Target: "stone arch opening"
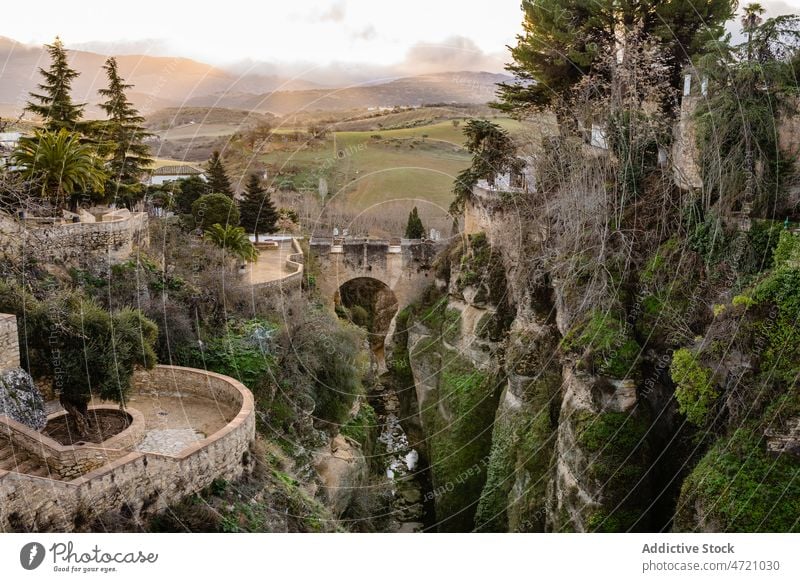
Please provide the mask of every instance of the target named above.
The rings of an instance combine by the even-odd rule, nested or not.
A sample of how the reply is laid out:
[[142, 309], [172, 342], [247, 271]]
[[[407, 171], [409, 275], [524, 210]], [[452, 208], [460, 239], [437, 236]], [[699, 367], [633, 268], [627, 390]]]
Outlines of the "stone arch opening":
[[345, 282], [340, 285], [334, 297], [334, 302], [337, 314], [342, 318], [347, 319], [367, 330], [370, 347], [380, 368], [385, 367], [385, 356], [384, 349], [386, 337], [390, 330], [391, 324], [399, 308], [399, 302], [395, 294], [387, 284], [377, 279], [370, 277], [356, 277]]

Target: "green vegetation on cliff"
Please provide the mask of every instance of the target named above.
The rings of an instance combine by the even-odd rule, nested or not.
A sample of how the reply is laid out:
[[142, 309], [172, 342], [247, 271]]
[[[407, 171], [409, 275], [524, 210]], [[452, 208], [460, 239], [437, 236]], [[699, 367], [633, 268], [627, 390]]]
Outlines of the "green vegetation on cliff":
[[562, 341], [561, 347], [566, 353], [573, 352], [582, 357], [581, 364], [591, 372], [616, 378], [627, 378], [636, 377], [638, 373], [637, 366], [641, 348], [635, 340], [629, 336], [630, 332], [621, 318], [611, 313], [594, 310], [585, 321], [572, 328]]
[[712, 381], [712, 372], [698, 363], [695, 354], [685, 348], [681, 348], [674, 353], [670, 370], [671, 376], [676, 385], [675, 397], [679, 405], [679, 411], [686, 416], [689, 421], [698, 426], [703, 426], [707, 422], [715, 402], [719, 395]]
[[773, 532], [799, 532], [800, 526], [797, 517], [800, 513], [800, 465], [789, 455], [772, 456], [766, 453], [764, 438], [748, 428], [734, 430], [730, 437], [719, 440], [706, 455], [683, 484], [676, 514], [675, 528], [680, 531]]
[[602, 505], [587, 517], [586, 530], [604, 532], [637, 531], [645, 529], [647, 525], [646, 513], [649, 502], [650, 485], [648, 476], [649, 456], [647, 433], [650, 425], [648, 417], [638, 412], [626, 413], [609, 411], [597, 414], [586, 411], [577, 411], [570, 419], [578, 446], [587, 457], [588, 462], [585, 476], [595, 481], [600, 487]]

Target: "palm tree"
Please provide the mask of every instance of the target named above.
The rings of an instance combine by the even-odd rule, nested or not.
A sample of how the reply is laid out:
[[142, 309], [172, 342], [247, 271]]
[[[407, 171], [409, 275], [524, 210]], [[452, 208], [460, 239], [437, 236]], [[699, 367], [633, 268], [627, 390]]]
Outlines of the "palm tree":
[[761, 17], [766, 11], [760, 3], [751, 3], [743, 7], [743, 12], [741, 20], [743, 31], [747, 34], [748, 56], [748, 61], [752, 61], [752, 36], [757, 27], [763, 22]]
[[91, 191], [102, 192], [106, 176], [101, 161], [92, 147], [82, 142], [79, 135], [64, 129], [56, 131], [36, 131], [34, 136], [21, 139], [11, 158], [11, 162], [23, 178], [41, 186], [40, 196], [53, 202], [57, 208], [62, 208], [66, 201], [79, 192]]
[[258, 252], [247, 235], [244, 228], [231, 225], [223, 226], [219, 224], [213, 224], [209, 229], [205, 231], [205, 237], [209, 240], [233, 255], [245, 261], [254, 262], [258, 256]]

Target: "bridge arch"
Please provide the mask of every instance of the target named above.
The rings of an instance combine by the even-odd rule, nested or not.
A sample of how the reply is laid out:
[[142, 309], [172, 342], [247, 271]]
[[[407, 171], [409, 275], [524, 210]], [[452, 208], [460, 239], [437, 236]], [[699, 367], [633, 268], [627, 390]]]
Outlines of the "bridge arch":
[[399, 303], [396, 296], [386, 283], [374, 277], [354, 277], [341, 284], [334, 298], [335, 309], [338, 315], [351, 321], [367, 330], [370, 347], [380, 367], [385, 361], [384, 347], [387, 335], [393, 330], [393, 324], [395, 317], [399, 310]]
[[368, 239], [327, 239], [313, 238], [310, 242], [310, 252], [315, 262], [316, 284], [321, 296], [332, 309], [342, 302], [341, 288], [359, 284], [347, 284], [351, 281], [361, 279], [373, 280], [390, 291], [396, 301], [396, 308], [388, 325], [387, 334], [392, 334], [395, 314], [417, 299], [425, 288], [434, 283], [433, 261], [443, 244], [429, 241], [398, 239], [392, 241]]

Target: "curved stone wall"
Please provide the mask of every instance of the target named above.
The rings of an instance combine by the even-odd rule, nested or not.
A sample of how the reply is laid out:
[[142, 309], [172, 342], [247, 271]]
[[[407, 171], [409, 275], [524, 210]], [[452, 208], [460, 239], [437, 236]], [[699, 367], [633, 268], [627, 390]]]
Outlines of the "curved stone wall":
[[249, 449], [255, 435], [255, 411], [252, 393], [241, 383], [229, 377], [197, 369], [172, 366], [156, 366], [153, 370], [137, 373], [133, 381], [141, 389], [169, 392], [189, 392], [235, 404], [239, 413], [221, 429], [175, 455], [135, 452], [119, 449], [119, 457], [71, 481], [58, 481], [15, 472], [0, 471], [0, 531], [72, 531], [98, 515], [124, 507], [134, 515], [154, 513], [207, 486], [217, 478], [236, 479], [251, 467]]
[[[145, 429], [143, 414], [129, 407], [126, 411], [131, 420], [130, 424], [125, 430], [101, 443], [76, 446], [63, 445], [47, 436], [4, 416], [0, 416], [0, 433], [17, 447], [35, 457], [48, 467], [56, 475], [64, 479], [74, 479], [88, 472], [101, 467], [127, 454], [143, 439]], [[89, 411], [106, 410], [118, 411], [119, 407], [106, 405], [89, 406]], [[48, 421], [67, 414], [65, 411], [48, 416]]]
[[287, 256], [286, 263], [287, 274], [279, 278], [269, 281], [253, 284], [252, 288], [259, 291], [272, 290], [285, 292], [299, 290], [301, 289], [304, 270], [304, 254], [297, 239], [293, 237], [292, 242], [293, 253]]

